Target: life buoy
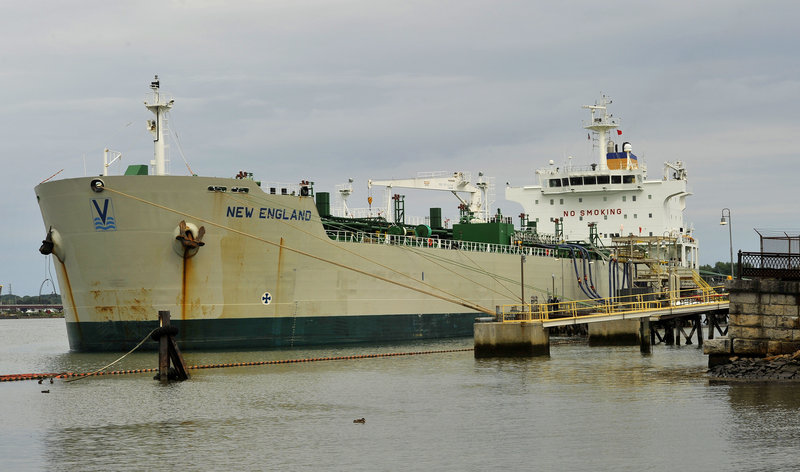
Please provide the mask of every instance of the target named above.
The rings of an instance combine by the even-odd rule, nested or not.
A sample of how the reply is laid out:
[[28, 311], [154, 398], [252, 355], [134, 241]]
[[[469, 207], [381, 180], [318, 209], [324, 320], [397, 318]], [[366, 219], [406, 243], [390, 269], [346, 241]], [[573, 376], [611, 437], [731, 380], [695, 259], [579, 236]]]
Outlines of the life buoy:
[[428, 241], [428, 246], [431, 247], [433, 246], [433, 242], [432, 238], [429, 238]]

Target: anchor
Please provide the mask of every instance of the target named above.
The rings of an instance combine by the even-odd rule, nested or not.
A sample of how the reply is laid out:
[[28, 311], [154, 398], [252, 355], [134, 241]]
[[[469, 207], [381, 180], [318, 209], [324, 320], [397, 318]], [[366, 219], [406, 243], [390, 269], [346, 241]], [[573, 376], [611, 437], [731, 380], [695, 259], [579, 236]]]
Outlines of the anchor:
[[184, 219], [179, 224], [179, 233], [175, 239], [181, 242], [184, 249], [185, 257], [189, 257], [194, 254], [189, 254], [189, 250], [196, 252], [197, 249], [205, 244], [202, 240], [205, 233], [205, 229], [203, 225], [198, 229], [196, 237], [192, 230], [188, 228]]

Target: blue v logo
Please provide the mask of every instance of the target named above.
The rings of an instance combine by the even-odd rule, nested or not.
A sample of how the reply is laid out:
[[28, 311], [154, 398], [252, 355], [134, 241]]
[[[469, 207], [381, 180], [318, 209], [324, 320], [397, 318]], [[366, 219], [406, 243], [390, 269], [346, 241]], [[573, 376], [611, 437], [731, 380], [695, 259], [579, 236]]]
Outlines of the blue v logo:
[[91, 199], [92, 209], [92, 213], [95, 229], [97, 231], [116, 231], [116, 223], [113, 211], [113, 207], [111, 199]]

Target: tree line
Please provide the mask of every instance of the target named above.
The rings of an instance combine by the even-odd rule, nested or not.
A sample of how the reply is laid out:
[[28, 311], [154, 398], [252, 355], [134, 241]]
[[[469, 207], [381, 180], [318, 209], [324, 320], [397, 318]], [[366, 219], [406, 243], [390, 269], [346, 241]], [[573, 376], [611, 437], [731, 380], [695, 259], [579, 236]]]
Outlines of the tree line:
[[60, 294], [53, 294], [31, 295], [21, 296], [13, 294], [3, 294], [0, 298], [0, 304], [6, 305], [17, 304], [29, 305], [30, 304], [40, 304], [59, 305], [62, 303]]
[[716, 262], [714, 266], [706, 264], [699, 267], [699, 269], [701, 276], [718, 276], [722, 277], [726, 276], [731, 275], [731, 262]]

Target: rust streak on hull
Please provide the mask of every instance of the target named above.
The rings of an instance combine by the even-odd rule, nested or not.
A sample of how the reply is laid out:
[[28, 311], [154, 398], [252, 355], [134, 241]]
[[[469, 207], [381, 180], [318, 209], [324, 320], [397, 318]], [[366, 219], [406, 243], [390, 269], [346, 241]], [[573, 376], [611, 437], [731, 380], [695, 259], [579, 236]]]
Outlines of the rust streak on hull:
[[277, 264], [277, 268], [275, 292], [275, 301], [279, 303], [282, 301], [281, 290], [282, 285], [281, 281], [281, 277], [284, 257], [284, 246], [285, 242], [283, 237], [281, 237], [280, 240], [279, 250]]
[[[188, 286], [188, 279], [190, 271], [190, 258], [186, 257], [188, 255], [184, 253], [183, 264], [182, 278], [181, 297], [181, 320], [187, 320]], [[186, 248], [184, 251], [188, 251]]]

